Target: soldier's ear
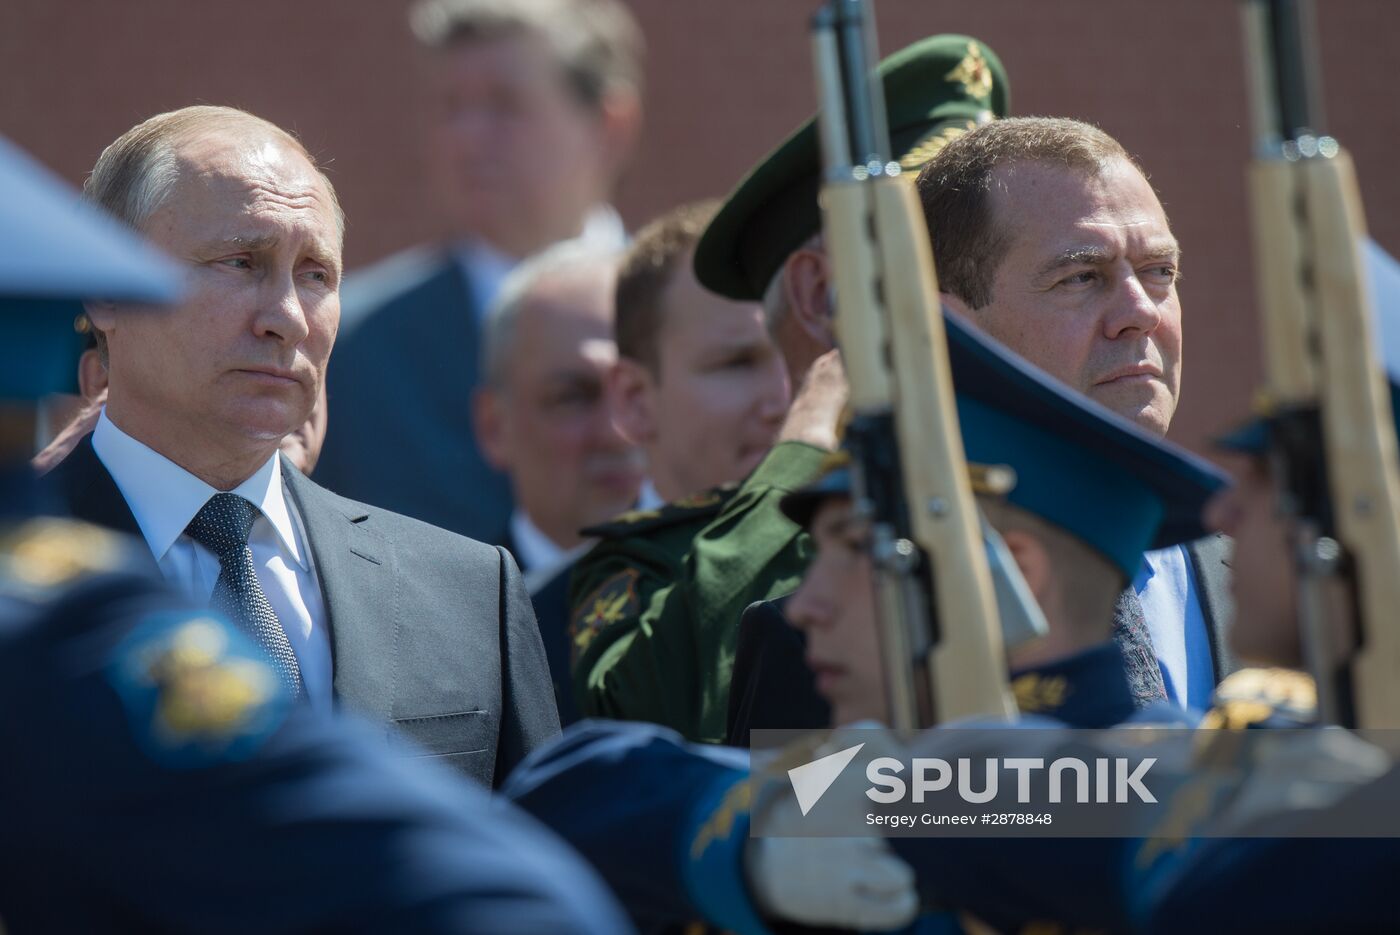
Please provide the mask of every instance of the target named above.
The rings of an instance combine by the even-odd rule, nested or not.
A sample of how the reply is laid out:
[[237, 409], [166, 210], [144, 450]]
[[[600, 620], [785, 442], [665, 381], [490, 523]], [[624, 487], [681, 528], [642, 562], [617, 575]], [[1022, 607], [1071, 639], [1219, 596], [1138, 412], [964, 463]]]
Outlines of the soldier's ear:
[[783, 267], [783, 283], [788, 313], [809, 339], [824, 351], [835, 346], [829, 260], [824, 250], [812, 247], [802, 247], [789, 256]]
[[95, 348], [89, 348], [80, 357], [78, 371], [78, 383], [81, 396], [90, 401], [96, 400], [100, 395], [104, 400], [108, 381], [107, 368], [101, 358], [101, 352]]
[[1038, 537], [1024, 530], [1009, 529], [1001, 531], [1003, 539], [1038, 604], [1043, 610], [1049, 606], [1054, 594], [1054, 583], [1052, 561], [1049, 551]]
[[659, 429], [659, 417], [656, 410], [655, 381], [650, 372], [642, 363], [628, 358], [619, 358], [609, 372], [606, 385], [609, 405], [615, 426], [629, 442], [639, 445], [646, 445], [655, 442]]

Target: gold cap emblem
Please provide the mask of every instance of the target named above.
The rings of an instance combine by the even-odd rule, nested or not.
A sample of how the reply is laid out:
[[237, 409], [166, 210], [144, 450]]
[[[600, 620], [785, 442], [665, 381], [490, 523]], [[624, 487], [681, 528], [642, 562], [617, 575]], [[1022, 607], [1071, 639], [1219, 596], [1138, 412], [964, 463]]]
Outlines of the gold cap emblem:
[[990, 97], [993, 86], [993, 79], [990, 67], [977, 42], [969, 42], [968, 52], [959, 64], [945, 76], [945, 80], [960, 83], [965, 93], [981, 101], [987, 101]]

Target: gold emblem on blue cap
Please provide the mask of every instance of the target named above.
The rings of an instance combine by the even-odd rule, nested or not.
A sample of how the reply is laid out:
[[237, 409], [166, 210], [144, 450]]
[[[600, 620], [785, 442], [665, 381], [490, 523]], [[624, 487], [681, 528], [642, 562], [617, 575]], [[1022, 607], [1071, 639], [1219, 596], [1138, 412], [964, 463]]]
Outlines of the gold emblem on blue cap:
[[984, 102], [989, 101], [993, 86], [993, 78], [991, 69], [978, 43], [969, 41], [967, 53], [957, 66], [945, 76], [945, 80], [960, 83], [968, 95]]

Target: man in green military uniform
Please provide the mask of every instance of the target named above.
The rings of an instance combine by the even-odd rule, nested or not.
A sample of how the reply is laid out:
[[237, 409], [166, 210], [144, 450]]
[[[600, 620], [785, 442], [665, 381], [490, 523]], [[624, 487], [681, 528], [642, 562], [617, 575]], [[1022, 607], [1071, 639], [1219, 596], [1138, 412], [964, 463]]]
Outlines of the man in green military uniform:
[[[763, 301], [768, 328], [798, 389], [778, 443], [706, 527], [692, 538], [680, 578], [643, 601], [630, 595], [623, 581], [582, 608], [596, 631], [574, 665], [575, 686], [585, 714], [662, 722], [694, 740], [718, 741], [724, 738], [730, 673], [739, 616], [750, 603], [793, 591], [810, 557], [810, 546], [798, 527], [778, 510], [780, 497], [813, 481], [834, 442], [837, 416], [844, 403], [844, 377], [834, 352], [827, 259], [820, 243], [819, 160], [814, 122], [808, 121], [743, 180], [705, 232], [696, 248], [695, 271], [702, 284], [725, 297]], [[954, 137], [1007, 112], [1007, 81], [997, 56], [978, 40], [952, 35], [929, 37], [889, 57], [881, 65], [893, 147], [907, 170], [917, 169]]]
[[615, 332], [619, 358], [608, 379], [614, 424], [646, 453], [650, 488], [643, 491], [640, 508], [583, 531], [599, 543], [577, 563], [572, 575], [570, 633], [577, 654], [606, 623], [637, 614], [653, 593], [681, 576], [681, 561], [695, 535], [708, 524], [773, 445], [790, 402], [786, 368], [765, 328], [762, 310], [756, 302], [737, 302], [705, 290], [694, 277], [691, 261], [697, 239], [715, 214], [717, 202], [686, 204], [659, 217], [641, 230], [622, 261], [617, 280]]

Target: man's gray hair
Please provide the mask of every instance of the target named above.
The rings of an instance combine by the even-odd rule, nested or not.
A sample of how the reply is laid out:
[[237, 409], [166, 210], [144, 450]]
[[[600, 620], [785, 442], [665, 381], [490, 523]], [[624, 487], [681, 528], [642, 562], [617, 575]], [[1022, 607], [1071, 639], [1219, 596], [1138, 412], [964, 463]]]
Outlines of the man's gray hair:
[[503, 390], [513, 355], [519, 317], [523, 309], [541, 287], [558, 279], [584, 272], [615, 274], [620, 260], [620, 251], [581, 239], [573, 239], [561, 242], [521, 262], [504, 280], [488, 310], [484, 329], [480, 366], [483, 384], [498, 391]]
[[236, 108], [200, 105], [155, 115], [127, 131], [103, 151], [83, 187], [85, 197], [139, 231], [165, 201], [177, 180], [179, 171], [178, 151], [181, 144], [203, 133], [233, 125], [252, 125], [284, 141], [307, 159], [322, 177], [333, 207], [339, 234], [344, 237], [344, 217], [332, 183], [298, 139], [275, 124]]
[[643, 79], [644, 40], [640, 29], [628, 8], [618, 0], [419, 0], [410, 11], [410, 25], [419, 42], [430, 49], [448, 49], [461, 42], [489, 40], [524, 34], [537, 34], [548, 43], [572, 88], [583, 103], [596, 107], [611, 88], [629, 88], [641, 94]]

